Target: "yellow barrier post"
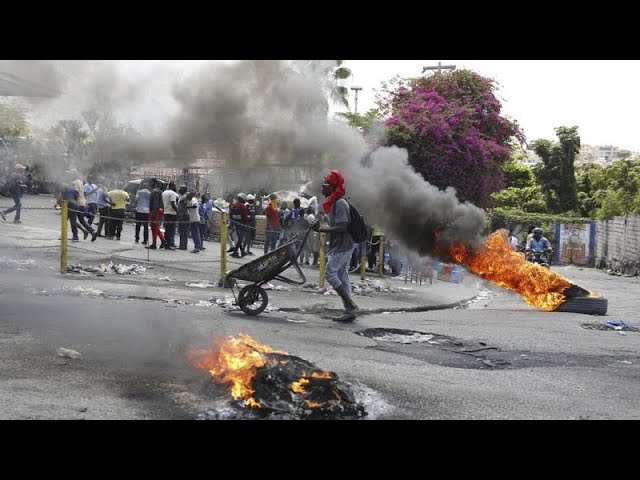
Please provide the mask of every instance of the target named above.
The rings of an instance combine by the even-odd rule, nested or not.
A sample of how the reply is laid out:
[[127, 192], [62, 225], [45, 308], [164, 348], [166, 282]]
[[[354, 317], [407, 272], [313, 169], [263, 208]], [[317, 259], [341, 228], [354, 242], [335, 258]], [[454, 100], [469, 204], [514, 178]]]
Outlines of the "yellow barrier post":
[[60, 273], [67, 273], [67, 248], [68, 234], [67, 230], [68, 222], [68, 201], [62, 201], [61, 214], [61, 234], [60, 241], [61, 239], [60, 254]]
[[366, 240], [360, 244], [360, 277], [361, 281], [366, 279], [366, 248], [362, 248], [368, 245], [368, 241]]
[[226, 276], [227, 264], [227, 212], [221, 212], [220, 229], [220, 237], [221, 259], [221, 278], [224, 286]]
[[325, 261], [326, 237], [326, 233], [322, 231], [319, 235], [319, 287], [322, 288], [324, 287], [325, 279], [325, 270], [326, 266]]
[[379, 276], [382, 277], [384, 276], [384, 236], [380, 236], [379, 239], [379, 253], [378, 257], [379, 267]]

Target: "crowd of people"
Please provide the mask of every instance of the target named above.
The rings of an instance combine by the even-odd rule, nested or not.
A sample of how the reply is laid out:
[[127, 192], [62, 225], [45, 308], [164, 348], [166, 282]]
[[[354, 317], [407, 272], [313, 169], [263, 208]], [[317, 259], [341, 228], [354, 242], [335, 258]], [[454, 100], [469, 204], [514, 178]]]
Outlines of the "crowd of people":
[[[276, 193], [265, 195], [239, 193], [227, 195], [225, 199], [212, 200], [207, 193], [201, 194], [183, 184], [179, 187], [172, 181], [168, 183], [152, 178], [141, 181], [135, 193], [129, 195], [121, 181], [101, 182], [90, 176], [84, 180], [77, 170], [69, 170], [56, 192], [56, 208], [61, 208], [61, 201], [68, 201], [68, 216], [73, 242], [81, 242], [80, 235], [94, 242], [99, 238], [121, 241], [127, 211], [131, 212], [135, 224], [133, 240], [149, 249], [188, 250], [189, 237], [192, 242], [192, 254], [206, 249], [203, 242], [212, 238], [213, 214], [215, 208], [228, 212], [227, 241], [231, 257], [255, 256], [257, 225], [256, 217], [264, 214], [266, 221], [262, 253], [266, 254], [296, 238], [298, 242], [315, 222], [330, 223], [329, 214], [319, 207], [317, 197], [302, 193], [306, 206], [302, 206], [301, 197], [296, 198], [290, 203], [279, 199]], [[384, 243], [384, 258], [378, 259], [378, 244], [384, 233], [380, 227], [372, 225], [368, 240], [361, 245], [356, 243], [351, 253], [348, 271], [359, 269], [361, 248], [365, 249], [368, 271], [376, 271], [381, 260], [393, 274], [399, 275], [403, 265], [392, 255], [393, 249], [387, 238]], [[0, 212], [4, 221], [11, 212], [15, 212], [14, 223], [21, 223], [21, 197], [28, 167], [16, 163], [15, 170], [9, 177], [9, 187], [14, 203], [13, 207]], [[299, 264], [303, 265], [318, 266], [321, 236], [316, 232], [310, 230], [307, 240], [300, 250]]]
[[[168, 183], [152, 178], [141, 181], [134, 195], [129, 195], [121, 181], [100, 182], [90, 176], [84, 180], [77, 170], [70, 170], [56, 192], [55, 208], [60, 209], [66, 200], [73, 242], [80, 242], [79, 232], [94, 242], [99, 238], [118, 241], [122, 240], [127, 208], [132, 211], [135, 224], [133, 240], [148, 249], [187, 250], [189, 237], [193, 244], [192, 254], [205, 250], [204, 241], [211, 238], [214, 208], [228, 212], [227, 241], [231, 257], [254, 256], [258, 215], [264, 215], [266, 220], [263, 255], [294, 241], [300, 256], [299, 264], [317, 267], [319, 260], [321, 231], [328, 233], [326, 278], [341, 298], [345, 307], [345, 314], [333, 320], [344, 322], [354, 321], [358, 306], [352, 301], [348, 272], [357, 269], [363, 252], [370, 271], [375, 271], [377, 262], [385, 262], [392, 252], [391, 243], [385, 240], [384, 258], [377, 258], [379, 242], [384, 238], [384, 232], [379, 226], [371, 225], [368, 239], [360, 243], [355, 243], [348, 229], [350, 220], [349, 205], [345, 198], [344, 179], [339, 171], [331, 170], [321, 188], [326, 200], [320, 207], [317, 197], [301, 194], [307, 206], [303, 208], [301, 198], [294, 198], [290, 206], [287, 201], [279, 201], [278, 194], [261, 195], [240, 193], [228, 195], [225, 201], [211, 199], [207, 193], [201, 194], [182, 184], [179, 188], [173, 180]], [[9, 179], [9, 188], [15, 205], [0, 212], [2, 219], [6, 221], [8, 213], [15, 212], [14, 223], [21, 223], [21, 200], [27, 167], [17, 163]], [[387, 262], [393, 274], [399, 275], [403, 264], [393, 257]], [[301, 241], [307, 232], [307, 241], [301, 246]]]

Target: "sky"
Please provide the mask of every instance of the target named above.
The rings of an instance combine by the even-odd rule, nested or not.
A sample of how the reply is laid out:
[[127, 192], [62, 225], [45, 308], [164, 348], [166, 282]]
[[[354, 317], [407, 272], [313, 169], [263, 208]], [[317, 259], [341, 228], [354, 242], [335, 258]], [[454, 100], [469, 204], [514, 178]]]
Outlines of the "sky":
[[[640, 60], [346, 60], [344, 65], [352, 70], [353, 76], [349, 86], [362, 86], [358, 94], [358, 113], [363, 113], [374, 106], [374, 89], [379, 89], [380, 83], [398, 75], [402, 77], [419, 76], [425, 66], [456, 65], [457, 69], [465, 68], [470, 69], [485, 77], [494, 79], [498, 86], [496, 93], [503, 106], [502, 114], [516, 120], [524, 131], [528, 142], [540, 138], [558, 141], [553, 128], [561, 126], [577, 126], [582, 144], [595, 145], [612, 145], [624, 149], [640, 152], [640, 130], [637, 119], [640, 112]], [[354, 100], [354, 91], [350, 91], [350, 105], [353, 112]]]
[[[363, 113], [374, 106], [375, 90], [380, 88], [380, 84], [398, 75], [405, 77], [420, 75], [424, 66], [455, 65], [458, 69], [467, 68], [496, 81], [498, 88], [496, 93], [503, 106], [502, 114], [518, 122], [525, 134], [528, 142], [540, 138], [556, 141], [555, 126], [577, 126], [583, 145], [610, 145], [640, 153], [640, 132], [636, 126], [636, 118], [640, 110], [640, 89], [637, 84], [640, 74], [640, 60], [346, 60], [344, 65], [352, 70], [354, 76], [345, 85], [362, 87], [358, 94], [358, 112]], [[159, 129], [165, 118], [175, 113], [177, 107], [170, 93], [174, 81], [183, 79], [207, 61], [200, 60], [155, 60], [133, 61], [111, 61], [117, 72], [109, 65], [96, 67], [95, 62], [76, 61], [71, 67], [76, 80], [72, 88], [63, 89], [67, 103], [60, 101], [46, 102], [41, 109], [53, 123], [68, 114], [69, 98], [73, 107], [85, 104], [79, 92], [90, 91], [108, 92], [125, 100], [119, 104], [123, 118], [145, 134]], [[354, 91], [350, 91], [350, 105], [354, 108]], [[235, 63], [228, 60], [220, 63]]]

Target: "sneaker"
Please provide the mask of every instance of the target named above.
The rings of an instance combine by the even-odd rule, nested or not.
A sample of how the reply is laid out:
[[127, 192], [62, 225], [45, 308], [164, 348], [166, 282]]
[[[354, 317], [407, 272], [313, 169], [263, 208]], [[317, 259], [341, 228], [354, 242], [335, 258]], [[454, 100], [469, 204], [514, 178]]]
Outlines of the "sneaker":
[[148, 244], [148, 240], [143, 240], [142, 245], [147, 245]]
[[79, 238], [72, 238], [71, 241], [74, 242], [80, 242]]
[[176, 249], [181, 250], [187, 250], [186, 246], [185, 248], [179, 247]]
[[86, 230], [83, 235], [84, 235], [84, 238], [82, 239], [86, 240], [88, 238], [89, 234], [88, 230], [87, 232]]
[[22, 224], [23, 222], [21, 220], [17, 219], [12, 222], [15, 224]]
[[144, 248], [149, 249], [155, 249], [153, 250], [157, 249], [156, 245], [149, 245]]
[[241, 258], [240, 255], [239, 255], [235, 253], [233, 254], [231, 254], [230, 257], [239, 258]]
[[200, 247], [199, 250], [206, 250], [206, 248], [204, 247]]
[[97, 238], [98, 234], [97, 236], [97, 233], [94, 232], [92, 235], [91, 242], [94, 242]]
[[251, 256], [255, 256], [256, 255], [252, 252], [246, 252], [245, 255]]
[[6, 221], [6, 217], [3, 211], [2, 213], [0, 210], [0, 215], [4, 221]]
[[199, 250], [197, 249], [195, 249], [190, 252], [192, 253], [199, 253]]
[[135, 243], [139, 243], [139, 238], [137, 238], [133, 241], [135, 241]]

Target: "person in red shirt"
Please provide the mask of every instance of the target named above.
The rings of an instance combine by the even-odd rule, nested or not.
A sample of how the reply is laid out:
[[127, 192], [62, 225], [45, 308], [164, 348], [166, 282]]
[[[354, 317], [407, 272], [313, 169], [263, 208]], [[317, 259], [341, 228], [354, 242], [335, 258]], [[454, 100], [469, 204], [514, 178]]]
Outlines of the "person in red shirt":
[[277, 204], [277, 197], [275, 193], [272, 193], [269, 197], [269, 203], [264, 212], [267, 218], [266, 231], [266, 238], [264, 246], [264, 254], [276, 249], [277, 242], [279, 238], [281, 229], [279, 221], [279, 210]]
[[[229, 214], [231, 222], [236, 232], [237, 238], [236, 245], [233, 251], [233, 253], [229, 256], [239, 258], [245, 256], [244, 243], [248, 230], [249, 217], [247, 208], [245, 204], [246, 198], [245, 193], [240, 193], [236, 196], [236, 200], [229, 208]], [[240, 255], [238, 255], [238, 248], [240, 251]]]

